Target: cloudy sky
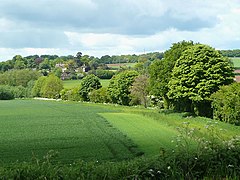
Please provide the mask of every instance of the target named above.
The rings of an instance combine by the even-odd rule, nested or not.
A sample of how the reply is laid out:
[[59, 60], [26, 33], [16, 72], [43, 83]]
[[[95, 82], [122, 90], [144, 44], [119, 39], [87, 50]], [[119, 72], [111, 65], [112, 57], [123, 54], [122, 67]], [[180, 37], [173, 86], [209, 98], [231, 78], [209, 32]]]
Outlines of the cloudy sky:
[[191, 40], [210, 45], [218, 49], [240, 49], [240, 0], [133, 0], [1, 0], [0, 5], [0, 61], [10, 59], [17, 54], [24, 56], [28, 55], [39, 54], [75, 55], [79, 50], [84, 54], [100, 57], [107, 54], [111, 55], [118, 54], [137, 54], [145, 52], [159, 51], [163, 51], [169, 48], [172, 43], [184, 40]]

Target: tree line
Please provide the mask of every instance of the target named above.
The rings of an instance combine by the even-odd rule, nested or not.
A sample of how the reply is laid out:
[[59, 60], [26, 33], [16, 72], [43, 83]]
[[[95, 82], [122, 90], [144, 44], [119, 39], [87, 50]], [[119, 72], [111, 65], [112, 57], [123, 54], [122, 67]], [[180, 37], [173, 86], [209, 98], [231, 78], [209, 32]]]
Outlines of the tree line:
[[[162, 108], [182, 112], [188, 112], [193, 115], [209, 117], [239, 125], [240, 112], [238, 109], [240, 100], [239, 91], [240, 85], [233, 82], [233, 67], [228, 58], [223, 56], [219, 51], [207, 45], [191, 42], [193, 41], [181, 41], [172, 45], [164, 54], [163, 58], [157, 58], [149, 63], [145, 63], [149, 60], [144, 60], [141, 65], [145, 64], [147, 66], [138, 66], [142, 68], [124, 69], [117, 72], [112, 76], [108, 87], [102, 87], [100, 80], [95, 74], [89, 73], [81, 80], [78, 87], [71, 89], [64, 89], [61, 80], [52, 72], [47, 76], [35, 75], [25, 77], [33, 77], [27, 82], [35, 82], [33, 83], [19, 82], [18, 76], [11, 75], [11, 73], [24, 73], [23, 70], [8, 71], [0, 75], [0, 84], [17, 87], [21, 86], [27, 89], [32, 88], [29, 96], [34, 97], [60, 98], [64, 100], [83, 101], [89, 101], [99, 103], [113, 103], [123, 105], [137, 105], [141, 104], [145, 107], [152, 106], [158, 106]], [[83, 56], [79, 53], [76, 57]], [[32, 71], [36, 73], [38, 71], [27, 70], [30, 72]], [[10, 79], [15, 76], [15, 80]]]

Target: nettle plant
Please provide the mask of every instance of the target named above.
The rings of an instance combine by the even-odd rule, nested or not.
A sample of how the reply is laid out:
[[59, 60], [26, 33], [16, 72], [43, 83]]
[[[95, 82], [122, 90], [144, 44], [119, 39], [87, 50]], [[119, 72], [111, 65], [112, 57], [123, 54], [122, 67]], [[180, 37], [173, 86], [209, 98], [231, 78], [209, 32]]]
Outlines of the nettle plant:
[[171, 142], [176, 143], [176, 147], [171, 153], [171, 158], [167, 164], [168, 170], [171, 170], [173, 177], [177, 177], [180, 173], [185, 179], [198, 178], [202, 178], [206, 176], [223, 177], [236, 177], [240, 169], [239, 163], [240, 161], [240, 136], [232, 137], [231, 139], [227, 139], [222, 136], [224, 129], [218, 129], [218, 122], [209, 121], [205, 127], [203, 131], [200, 132], [198, 128], [191, 127], [190, 122], [184, 122], [181, 127], [176, 127], [180, 134]]

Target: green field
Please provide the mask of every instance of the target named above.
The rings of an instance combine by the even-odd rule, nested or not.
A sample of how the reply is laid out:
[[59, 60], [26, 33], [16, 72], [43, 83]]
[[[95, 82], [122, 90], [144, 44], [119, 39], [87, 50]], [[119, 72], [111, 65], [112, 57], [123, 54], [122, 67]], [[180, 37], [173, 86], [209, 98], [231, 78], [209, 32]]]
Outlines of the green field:
[[[80, 81], [82, 80], [64, 80], [63, 82], [64, 88], [70, 89], [76, 87], [78, 87], [80, 85]], [[105, 79], [101, 79], [100, 81], [103, 87], [107, 87], [109, 83], [110, 80], [106, 79], [105, 81]]]
[[233, 63], [235, 68], [240, 68], [240, 58], [230, 58]]
[[119, 67], [130, 67], [131, 68], [135, 66], [137, 64], [135, 63], [118, 63], [114, 64], [107, 64], [108, 67], [112, 69], [117, 70], [121, 68]]
[[[183, 118], [181, 114], [172, 114], [168, 115], [152, 110], [137, 108], [109, 105], [105, 105], [86, 103], [64, 102], [36, 100], [14, 100], [10, 101], [0, 101], [0, 158], [1, 163], [15, 162], [16, 160], [23, 161], [28, 161], [34, 156], [41, 158], [50, 150], [59, 152], [58, 160], [64, 163], [72, 162], [81, 159], [88, 161], [118, 161], [126, 159], [131, 159], [144, 153], [147, 156], [154, 156], [158, 155], [161, 147], [168, 149], [174, 148], [175, 144], [170, 142], [178, 133], [175, 127], [181, 126], [183, 122], [190, 121], [192, 126], [202, 130], [201, 136], [204, 136], [204, 128], [209, 119], [203, 118]], [[240, 127], [222, 123], [218, 123], [219, 128], [224, 129], [223, 134], [227, 137], [239, 134]]]

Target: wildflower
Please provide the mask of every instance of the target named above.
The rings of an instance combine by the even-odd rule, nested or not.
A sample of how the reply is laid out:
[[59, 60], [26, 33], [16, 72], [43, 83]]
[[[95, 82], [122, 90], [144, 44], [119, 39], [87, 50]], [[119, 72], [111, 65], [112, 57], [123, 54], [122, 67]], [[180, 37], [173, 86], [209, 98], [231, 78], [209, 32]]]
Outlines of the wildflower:
[[233, 168], [235, 166], [230, 164], [229, 163], [228, 167]]
[[172, 168], [169, 166], [166, 168], [169, 170]]

